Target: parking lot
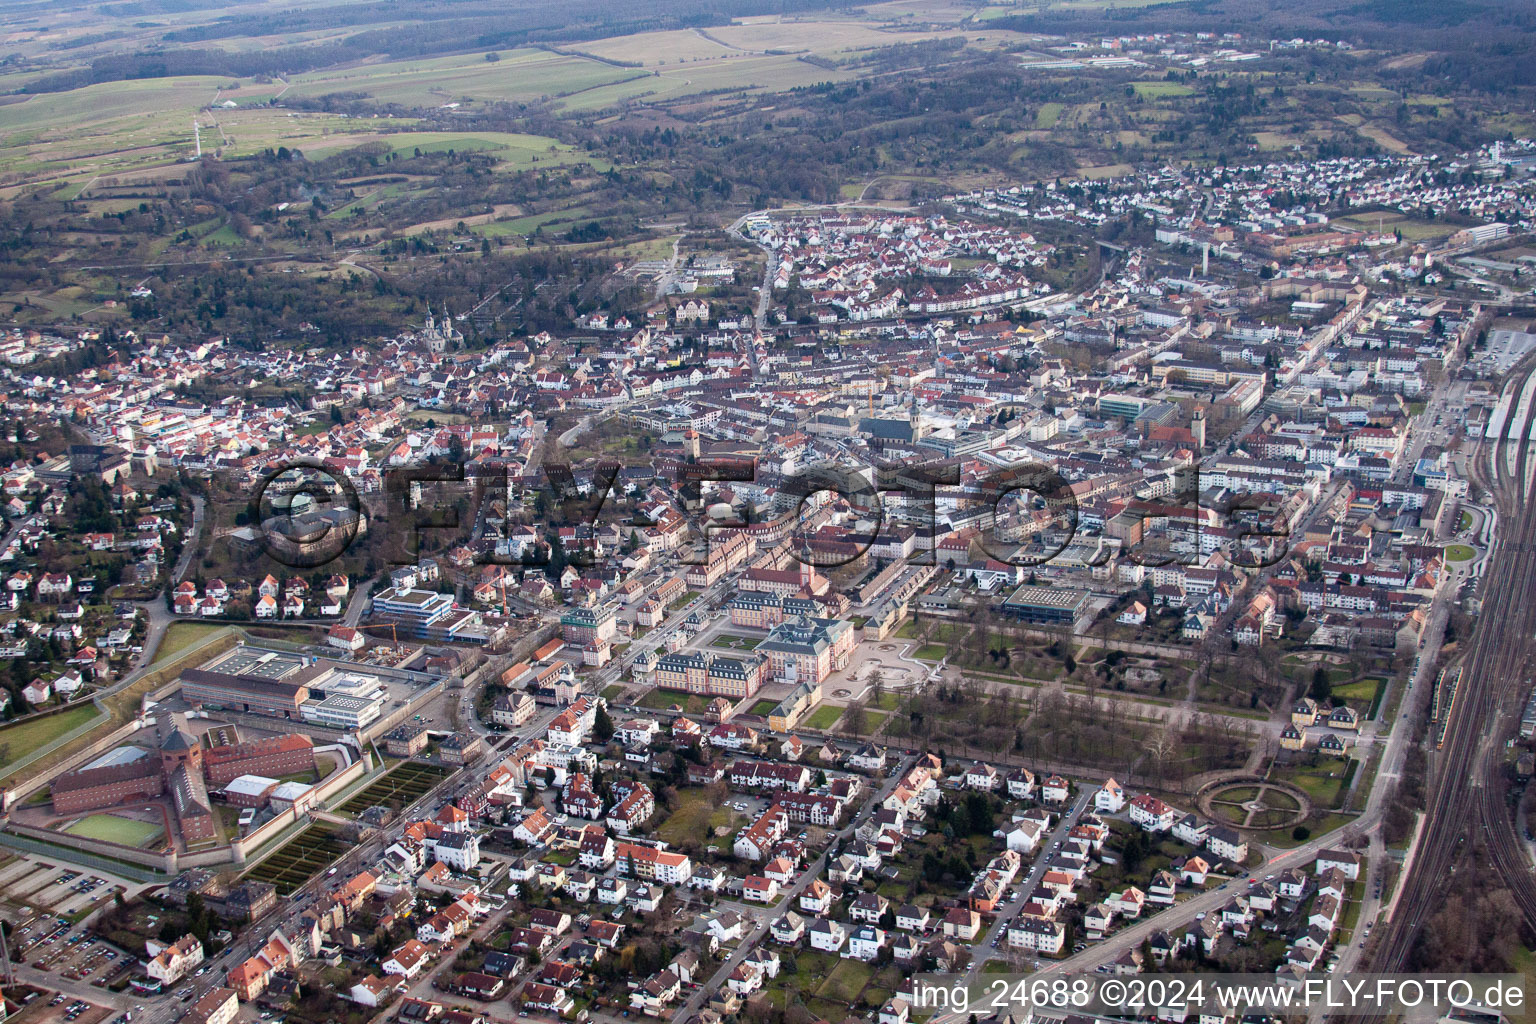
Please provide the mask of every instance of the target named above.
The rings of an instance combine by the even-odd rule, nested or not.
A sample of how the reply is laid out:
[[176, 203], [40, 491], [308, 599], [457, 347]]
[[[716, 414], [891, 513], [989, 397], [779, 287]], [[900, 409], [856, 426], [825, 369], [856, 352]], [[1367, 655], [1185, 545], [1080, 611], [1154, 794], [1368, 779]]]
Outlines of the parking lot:
[[43, 863], [24, 857], [19, 857], [0, 866], [0, 896], [30, 913], [67, 917], [74, 917], [109, 899], [123, 883], [99, 873], [90, 872], [80, 868]]
[[61, 978], [105, 985], [136, 966], [134, 957], [99, 938], [92, 938], [82, 929], [72, 927], [57, 917], [39, 917], [17, 930], [14, 939], [14, 956], [38, 970], [55, 973]]
[[114, 1012], [110, 1008], [84, 1002], [62, 994], [47, 998], [45, 992], [23, 1011], [25, 1024], [97, 1024], [110, 1019]]

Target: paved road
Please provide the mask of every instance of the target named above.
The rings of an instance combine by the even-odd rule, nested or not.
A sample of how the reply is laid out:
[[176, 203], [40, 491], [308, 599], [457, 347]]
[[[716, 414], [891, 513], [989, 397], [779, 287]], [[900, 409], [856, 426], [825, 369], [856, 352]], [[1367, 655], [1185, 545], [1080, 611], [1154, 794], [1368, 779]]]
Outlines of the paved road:
[[198, 553], [200, 536], [204, 521], [205, 502], [201, 496], [192, 496], [192, 521], [184, 538], [182, 550], [171, 575], [170, 585], [173, 589], [185, 576], [192, 560]]
[[353, 588], [340, 622], [347, 626], [355, 628], [368, 604], [368, 599], [375, 585], [375, 580], [370, 579], [359, 583]]
[[[795, 902], [811, 881], [820, 877], [826, 867], [827, 855], [825, 849], [820, 856], [803, 870], [778, 903], [761, 913], [752, 931], [742, 939], [737, 948], [710, 979], [694, 991], [672, 1016], [673, 1024], [683, 1024], [699, 1011], [708, 997], [722, 988], [735, 968], [762, 942], [773, 922], [795, 907]], [[890, 775], [874, 796], [866, 800], [860, 812], [829, 841], [828, 848], [849, 838], [894, 789], [900, 779], [916, 760], [909, 755], [904, 757], [896, 772]]]
[[[1019, 889], [1019, 894], [998, 913], [992, 925], [978, 943], [973, 946], [973, 960], [967, 972], [966, 981], [967, 987], [976, 981], [986, 961], [1007, 956], [1009, 952], [1003, 948], [1007, 928], [1038, 886], [1046, 871], [1050, 856], [1080, 819], [1097, 791], [1089, 787], [1083, 787], [1083, 791], [1068, 811], [1062, 815], [1056, 827], [1047, 835], [1043, 836], [1025, 881]], [[1001, 937], [1003, 941], [995, 948], [993, 943]]]

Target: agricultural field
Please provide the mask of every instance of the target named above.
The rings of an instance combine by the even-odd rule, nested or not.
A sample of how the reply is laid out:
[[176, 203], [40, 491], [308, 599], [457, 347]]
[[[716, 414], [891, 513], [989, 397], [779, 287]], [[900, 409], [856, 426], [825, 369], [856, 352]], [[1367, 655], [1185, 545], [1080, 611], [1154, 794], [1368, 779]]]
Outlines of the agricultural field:
[[499, 52], [495, 61], [487, 61], [483, 53], [419, 60], [393, 61], [295, 76], [288, 95], [301, 98], [340, 92], [363, 92], [379, 102], [414, 107], [433, 107], [476, 102], [532, 103], [567, 96], [625, 80], [642, 73], [637, 70], [617, 67], [587, 57], [530, 49]]
[[823, 68], [788, 55], [751, 55], [725, 60], [659, 67], [649, 72], [638, 70], [622, 81], [572, 93], [554, 103], [555, 108], [568, 112], [593, 112], [637, 100], [654, 103], [707, 93], [737, 90], [751, 92], [780, 92], [821, 83], [843, 81], [856, 77], [853, 72]]
[[408, 760], [397, 765], [383, 776], [352, 796], [337, 809], [339, 813], [355, 815], [373, 806], [390, 806], [397, 801], [403, 806], [408, 806], [452, 773], [441, 767]]
[[268, 882], [276, 887], [280, 896], [288, 896], [350, 848], [328, 825], [312, 825], [259, 863], [244, 876], [247, 880]]
[[572, 49], [619, 63], [633, 63], [648, 67], [695, 63], [714, 60], [736, 60], [775, 53], [796, 55], [806, 53], [837, 60], [885, 46], [959, 37], [973, 43], [999, 45], [1024, 40], [1020, 34], [1002, 30], [983, 31], [910, 25], [878, 25], [859, 20], [828, 18], [796, 21], [743, 19], [737, 23], [704, 29], [651, 32], [583, 43]]

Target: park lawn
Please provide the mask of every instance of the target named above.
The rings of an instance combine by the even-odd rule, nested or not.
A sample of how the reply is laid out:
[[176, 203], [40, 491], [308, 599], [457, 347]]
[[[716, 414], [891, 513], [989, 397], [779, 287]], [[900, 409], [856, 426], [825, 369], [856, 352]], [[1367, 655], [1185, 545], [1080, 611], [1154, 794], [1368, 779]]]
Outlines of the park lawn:
[[624, 692], [625, 687], [621, 684], [611, 684], [603, 689], [601, 694], [604, 699], [611, 702], [615, 700], [620, 694]]
[[1315, 766], [1302, 766], [1292, 767], [1275, 773], [1276, 777], [1297, 786], [1320, 808], [1332, 808], [1338, 805], [1342, 785], [1345, 781], [1348, 761], [1342, 758], [1327, 758]]
[[758, 716], [765, 717], [778, 705], [775, 701], [764, 699], [756, 701], [750, 708], [749, 713]]
[[869, 702], [871, 708], [889, 712], [900, 710], [903, 699], [901, 694], [885, 692]]
[[54, 714], [29, 718], [0, 728], [0, 755], [8, 764], [28, 756], [71, 731], [96, 719], [100, 713], [92, 703], [85, 703], [79, 706]]
[[1475, 557], [1475, 551], [1471, 546], [1458, 544], [1448, 546], [1445, 551], [1447, 560], [1455, 562], [1459, 562], [1468, 561]]
[[1366, 718], [1372, 719], [1376, 717], [1385, 694], [1389, 679], [1382, 677], [1368, 678], [1333, 689], [1333, 696], [1337, 699], [1357, 702], [1363, 705], [1369, 705], [1365, 709]]
[[914, 652], [914, 657], [920, 660], [938, 661], [944, 658], [947, 651], [946, 645], [929, 643], [921, 646]]
[[734, 816], [729, 808], [715, 805], [704, 789], [683, 790], [679, 795], [677, 808], [657, 829], [657, 835], [675, 847], [690, 839], [698, 843], [702, 847], [714, 841], [714, 829], [731, 827]]
[[157, 664], [176, 655], [227, 626], [222, 625], [182, 622], [177, 621], [169, 625], [162, 639], [153, 664]]
[[77, 820], [63, 830], [68, 833], [90, 839], [115, 843], [127, 846], [145, 848], [164, 834], [164, 828], [160, 825], [110, 814], [97, 813]]
[[822, 730], [830, 729], [841, 716], [844, 711], [843, 707], [823, 704], [819, 707], [806, 719], [805, 724], [807, 728]]

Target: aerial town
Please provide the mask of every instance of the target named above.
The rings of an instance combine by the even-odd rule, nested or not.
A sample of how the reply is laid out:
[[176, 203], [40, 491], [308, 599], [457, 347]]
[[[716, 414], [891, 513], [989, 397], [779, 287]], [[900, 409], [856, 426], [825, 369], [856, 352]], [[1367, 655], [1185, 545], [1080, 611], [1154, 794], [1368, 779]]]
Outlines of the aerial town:
[[[369, 57], [229, 74], [196, 104], [191, 146], [161, 192], [127, 155], [82, 175], [62, 156], [63, 192], [0, 159], [0, 233], [9, 248], [95, 246], [15, 273], [29, 292], [0, 327], [0, 1015], [33, 1024], [627, 1024], [978, 1024], [978, 1013], [927, 1003], [918, 980], [1126, 978], [1167, 973], [1263, 975], [1282, 985], [1375, 971], [1525, 974], [1536, 915], [1536, 702], [1528, 648], [1536, 626], [1536, 145], [1505, 110], [1404, 144], [1354, 110], [1329, 117], [1379, 146], [1273, 127], [1207, 152], [1186, 121], [1135, 112], [1204, 95], [1210, 123], [1289, 109], [1298, 91], [1381, 49], [1312, 34], [1039, 32], [1009, 3], [948, 23], [891, 15], [867, 49], [849, 19], [755, 23], [748, 2], [721, 24], [658, 28], [677, 67], [632, 50], [472, 42], [475, 62], [451, 67], [423, 40], [421, 74], [372, 97]], [[906, 49], [928, 61], [1002, 60], [1026, 82], [1120, 75], [1090, 102], [976, 117], [973, 128], [1058, 153], [1057, 119], [1115, 148], [1081, 173], [950, 167], [892, 127], [867, 171], [818, 202], [784, 185], [745, 187], [675, 151], [714, 117], [748, 118], [752, 132], [708, 143], [723, 152], [778, 130], [793, 164], [803, 110], [853, 110]], [[99, 85], [169, 80], [91, 64], [87, 86], [32, 52], [0, 115]], [[1134, 1014], [1017, 1011], [1008, 1024], [1278, 1022], [1235, 1005]], [[557, 96], [477, 98], [477, 77], [581, 59], [598, 65]], [[1376, 69], [1401, 129], [1443, 115], [1413, 62]], [[612, 187], [645, 199], [620, 219], [563, 222], [538, 200]], [[422, 231], [395, 231], [424, 180], [472, 190], [494, 175], [517, 201], [410, 207]], [[773, 77], [732, 93], [711, 61], [781, 60]], [[837, 55], [785, 47], [807, 24], [839, 34]], [[153, 44], [217, 38], [221, 22], [190, 17]], [[265, 247], [325, 239], [326, 270]], [[306, 287], [347, 308], [345, 333], [303, 304]], [[214, 214], [241, 191], [263, 205], [226, 223]], [[293, 30], [321, 49], [334, 26], [320, 19]], [[594, 117], [619, 99], [643, 129]], [[82, 274], [64, 305], [49, 274]], [[1484, 1006], [1453, 1024], [1503, 1024]]]

